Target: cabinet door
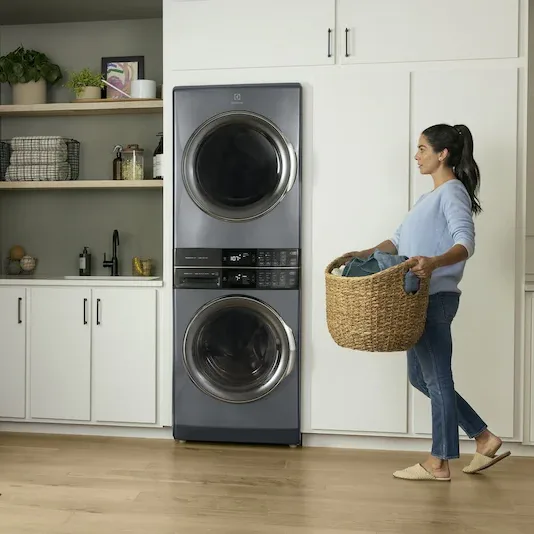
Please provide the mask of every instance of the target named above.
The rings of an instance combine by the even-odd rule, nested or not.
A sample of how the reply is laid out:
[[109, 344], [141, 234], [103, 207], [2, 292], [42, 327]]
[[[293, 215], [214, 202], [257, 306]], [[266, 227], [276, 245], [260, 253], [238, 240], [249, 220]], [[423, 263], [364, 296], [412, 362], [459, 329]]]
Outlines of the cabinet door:
[[30, 360], [31, 418], [52, 419], [90, 421], [90, 385], [91, 381], [90, 334], [90, 290], [83, 288], [64, 288], [31, 288], [31, 293], [29, 326], [30, 332], [30, 344], [29, 348]]
[[[514, 68], [489, 69], [418, 72], [413, 75], [411, 153], [415, 154], [419, 133], [425, 128], [435, 123], [465, 124], [471, 129], [474, 139], [474, 156], [481, 170], [480, 197], [483, 213], [475, 218], [476, 242], [475, 254], [467, 263], [464, 278], [460, 286], [462, 293], [458, 314], [453, 323], [453, 341], [454, 345], [453, 366], [456, 388], [489, 425], [493, 432], [511, 438], [514, 434], [514, 393], [516, 350], [516, 330], [515, 326], [517, 285], [516, 271], [517, 200], [517, 161], [518, 71]], [[418, 392], [414, 392], [414, 429], [416, 433], [426, 434], [431, 433], [430, 402]], [[414, 200], [432, 187], [431, 177], [420, 176], [414, 161], [412, 168]]]
[[25, 289], [18, 287], [5, 287], [0, 289], [0, 338], [2, 346], [0, 353], [0, 417], [17, 418], [25, 418], [26, 379], [26, 331], [25, 308]]
[[424, 0], [338, 0], [338, 54], [342, 63], [370, 63], [505, 58], [518, 56], [519, 0], [450, 0], [443, 2]]
[[311, 301], [302, 303], [305, 313], [311, 314], [311, 341], [306, 353], [311, 362], [305, 369], [311, 380], [311, 427], [319, 431], [378, 432], [405, 433], [407, 429], [407, 382], [406, 359], [404, 354], [372, 354], [343, 349], [335, 344], [326, 328], [324, 268], [335, 257], [347, 251], [369, 248], [391, 237], [407, 211], [409, 204], [409, 72], [361, 72], [350, 66], [318, 77], [313, 86], [313, 194], [311, 221], [313, 235]]
[[95, 312], [93, 320], [92, 349], [94, 385], [94, 420], [104, 422], [145, 423], [156, 423], [156, 290], [133, 288], [124, 289], [106, 288], [93, 291], [93, 308]]
[[335, 0], [268, 0], [201, 0], [191, 1], [167, 0], [164, 4], [164, 40], [166, 69], [174, 70], [243, 68], [252, 67], [324, 65], [334, 63]]

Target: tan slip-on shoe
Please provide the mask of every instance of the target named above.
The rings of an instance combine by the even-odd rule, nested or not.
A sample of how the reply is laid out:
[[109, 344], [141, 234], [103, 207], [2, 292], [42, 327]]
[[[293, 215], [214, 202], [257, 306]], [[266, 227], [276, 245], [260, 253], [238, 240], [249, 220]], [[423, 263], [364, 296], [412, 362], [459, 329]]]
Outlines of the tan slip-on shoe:
[[480, 472], [492, 466], [511, 455], [510, 451], [497, 455], [491, 457], [483, 455], [476, 452], [470, 464], [463, 469], [463, 472], [467, 474], [475, 474]]
[[404, 480], [413, 481], [429, 481], [448, 482], [452, 481], [450, 477], [446, 478], [441, 478], [435, 476], [424, 468], [420, 463], [415, 465], [401, 471], [396, 471], [393, 475], [395, 478]]

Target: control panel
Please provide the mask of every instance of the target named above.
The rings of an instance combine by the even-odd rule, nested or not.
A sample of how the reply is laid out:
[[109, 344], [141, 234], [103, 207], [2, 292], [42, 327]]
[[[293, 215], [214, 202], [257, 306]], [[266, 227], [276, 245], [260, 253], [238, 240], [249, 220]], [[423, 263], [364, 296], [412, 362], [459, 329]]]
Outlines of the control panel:
[[244, 269], [224, 268], [220, 269], [200, 268], [176, 268], [175, 273], [174, 287], [178, 289], [299, 289], [299, 271], [295, 269]]
[[175, 249], [174, 258], [174, 263], [175, 267], [185, 267], [189, 266], [200, 267], [256, 268], [298, 268], [300, 265], [300, 253], [299, 249], [214, 249], [191, 248], [187, 249]]

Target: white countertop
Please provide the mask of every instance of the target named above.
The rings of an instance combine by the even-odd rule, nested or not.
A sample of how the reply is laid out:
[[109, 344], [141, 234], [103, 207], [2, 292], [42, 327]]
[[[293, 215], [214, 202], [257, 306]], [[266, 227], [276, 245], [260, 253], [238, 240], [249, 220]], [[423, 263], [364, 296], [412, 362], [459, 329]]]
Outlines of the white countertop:
[[76, 286], [109, 287], [162, 287], [163, 285], [161, 278], [153, 277], [113, 276], [90, 276], [84, 277], [72, 276], [68, 277], [62, 276], [55, 277], [35, 276], [26, 276], [22, 275], [10, 276], [5, 275], [0, 277], [0, 286]]

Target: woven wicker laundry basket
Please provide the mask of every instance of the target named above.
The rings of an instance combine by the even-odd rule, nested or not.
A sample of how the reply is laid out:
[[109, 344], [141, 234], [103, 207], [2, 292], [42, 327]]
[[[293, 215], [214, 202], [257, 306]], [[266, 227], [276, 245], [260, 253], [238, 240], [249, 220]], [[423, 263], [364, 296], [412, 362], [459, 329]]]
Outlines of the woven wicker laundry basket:
[[361, 351], [374, 352], [388, 352], [405, 351], [415, 345], [422, 335], [425, 325], [429, 291], [429, 279], [421, 279], [418, 293], [407, 294], [404, 288], [405, 276], [411, 266], [409, 261], [365, 277], [344, 277], [331, 274], [332, 269], [337, 268], [351, 260], [354, 255], [345, 255], [331, 262], [325, 270], [326, 292], [326, 310], [328, 330], [336, 343], [343, 347]]

